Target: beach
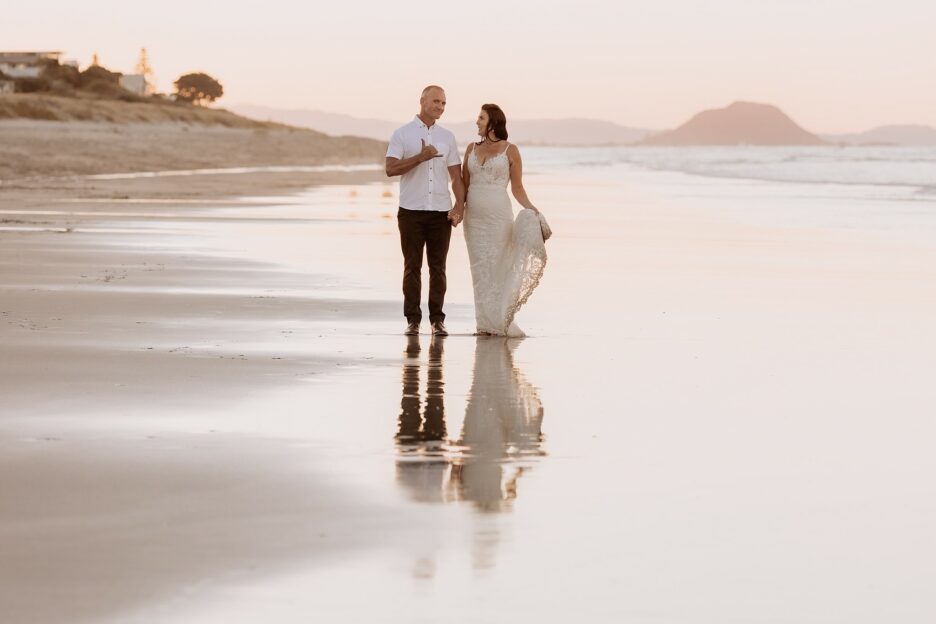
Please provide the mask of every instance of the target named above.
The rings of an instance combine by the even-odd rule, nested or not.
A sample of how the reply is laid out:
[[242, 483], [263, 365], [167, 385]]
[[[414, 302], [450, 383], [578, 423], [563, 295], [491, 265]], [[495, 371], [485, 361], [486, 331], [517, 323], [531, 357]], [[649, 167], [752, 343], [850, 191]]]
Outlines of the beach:
[[838, 165], [822, 180], [808, 151], [800, 154], [814, 179], [801, 179], [788, 157], [767, 161], [740, 148], [715, 163], [654, 150], [537, 150], [526, 151], [527, 189], [554, 229], [544, 282], [517, 317], [527, 339], [474, 338], [471, 283], [461, 230], [456, 230], [449, 253], [448, 338], [402, 337], [401, 262], [395, 218], [397, 189], [367, 157], [235, 161], [226, 172], [106, 177], [112, 173], [219, 167], [217, 159], [154, 166], [0, 178], [0, 378], [3, 384], [0, 606], [13, 622], [439, 621], [474, 622], [579, 618], [589, 622], [928, 621], [936, 610], [926, 591], [936, 549], [933, 538], [932, 371], [936, 370], [936, 214], [932, 192], [896, 151], [888, 157], [896, 185]]

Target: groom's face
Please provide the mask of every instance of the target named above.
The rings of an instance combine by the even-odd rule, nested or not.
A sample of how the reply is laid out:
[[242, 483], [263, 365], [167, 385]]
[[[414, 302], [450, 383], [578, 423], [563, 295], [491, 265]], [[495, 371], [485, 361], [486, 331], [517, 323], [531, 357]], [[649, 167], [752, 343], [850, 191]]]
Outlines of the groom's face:
[[445, 109], [446, 102], [444, 90], [439, 89], [432, 89], [424, 96], [420, 98], [421, 112], [424, 116], [437, 120], [441, 117]]

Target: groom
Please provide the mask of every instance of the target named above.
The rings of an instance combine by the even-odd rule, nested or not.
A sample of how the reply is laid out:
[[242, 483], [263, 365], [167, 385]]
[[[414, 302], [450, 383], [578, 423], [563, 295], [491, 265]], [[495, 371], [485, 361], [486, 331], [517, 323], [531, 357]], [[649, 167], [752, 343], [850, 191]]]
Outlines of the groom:
[[[423, 90], [420, 100], [420, 112], [412, 121], [396, 130], [391, 137], [386, 156], [386, 174], [391, 177], [400, 176], [400, 204], [397, 216], [404, 262], [403, 288], [404, 300], [404, 314], [407, 320], [406, 335], [418, 335], [422, 314], [420, 305], [421, 291], [421, 273], [424, 247], [429, 267], [429, 316], [433, 335], [445, 336], [443, 305], [446, 288], [446, 262], [452, 227], [457, 226], [464, 214], [465, 190], [461, 175], [460, 158], [454, 134], [435, 123], [443, 113], [446, 105], [445, 92], [441, 87], [430, 85]], [[446, 177], [451, 179], [455, 200], [454, 209]]]

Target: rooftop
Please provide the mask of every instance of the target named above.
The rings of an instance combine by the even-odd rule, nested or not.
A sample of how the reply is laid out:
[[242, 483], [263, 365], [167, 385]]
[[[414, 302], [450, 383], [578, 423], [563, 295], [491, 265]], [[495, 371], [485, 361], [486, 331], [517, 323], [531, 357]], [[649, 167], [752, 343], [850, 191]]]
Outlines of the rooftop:
[[0, 62], [13, 64], [20, 63], [32, 63], [42, 59], [52, 59], [56, 60], [64, 53], [57, 51], [0, 51]]

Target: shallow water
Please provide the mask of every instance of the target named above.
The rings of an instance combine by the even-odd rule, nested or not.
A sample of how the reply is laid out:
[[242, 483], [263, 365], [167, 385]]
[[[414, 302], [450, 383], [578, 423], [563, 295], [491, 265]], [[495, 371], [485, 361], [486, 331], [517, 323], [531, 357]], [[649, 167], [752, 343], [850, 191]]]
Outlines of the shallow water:
[[[460, 230], [453, 237], [449, 263], [448, 338], [402, 337], [403, 316], [325, 316], [270, 320], [292, 333], [279, 344], [239, 342], [241, 353], [340, 354], [352, 364], [231, 403], [170, 414], [141, 406], [136, 418], [185, 431], [200, 427], [290, 440], [327, 462], [331, 482], [387, 511], [377, 549], [359, 550], [325, 567], [309, 564], [301, 551], [290, 566], [262, 570], [233, 582], [208, 583], [127, 616], [127, 621], [206, 622], [304, 621], [377, 622], [627, 621], [682, 622], [923, 622], [936, 618], [936, 604], [927, 591], [936, 558], [932, 411], [936, 403], [931, 381], [936, 367], [936, 203], [908, 203], [881, 188], [725, 179], [623, 165], [552, 167], [549, 154], [532, 156], [528, 190], [554, 228], [545, 280], [517, 318], [529, 339], [473, 338], [470, 277]], [[178, 221], [145, 214], [150, 233], [131, 232], [130, 243], [263, 262], [300, 280], [231, 286], [271, 297], [323, 297], [383, 305], [399, 301], [400, 263], [393, 195], [379, 185], [324, 187], [259, 206], [252, 201], [208, 210]]]

